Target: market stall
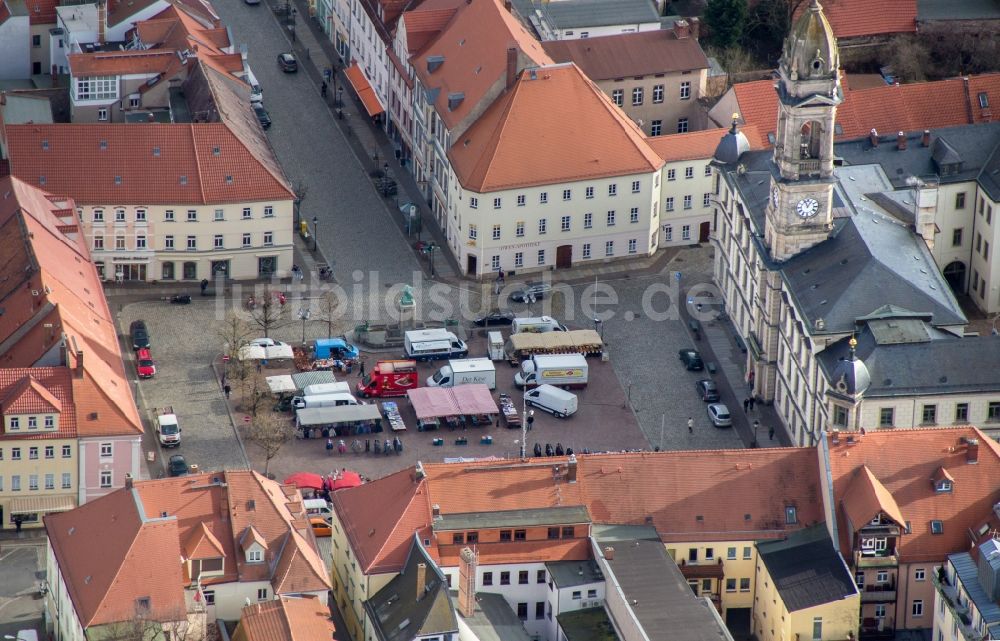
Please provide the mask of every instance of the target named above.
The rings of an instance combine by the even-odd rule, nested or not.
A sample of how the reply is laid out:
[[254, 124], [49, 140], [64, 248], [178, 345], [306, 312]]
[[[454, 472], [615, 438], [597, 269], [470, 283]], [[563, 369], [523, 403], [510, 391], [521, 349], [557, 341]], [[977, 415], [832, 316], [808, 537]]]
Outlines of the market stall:
[[382, 411], [392, 431], [405, 431], [406, 427], [399, 410], [397, 402], [392, 401], [382, 402]]
[[[319, 438], [325, 436], [345, 436], [382, 432], [382, 416], [378, 407], [372, 403], [365, 405], [346, 405], [331, 407], [304, 408], [296, 410], [296, 426], [305, 438]], [[327, 433], [323, 434], [324, 428]]]
[[281, 361], [292, 361], [294, 357], [292, 345], [282, 343], [273, 346], [247, 345], [242, 346], [237, 354], [240, 361], [244, 361], [251, 360], [260, 361], [265, 364]]
[[302, 390], [310, 385], [332, 383], [337, 382], [334, 375], [331, 371], [322, 370], [318, 371], [309, 371], [299, 372], [291, 375], [292, 380], [296, 391]]
[[489, 423], [499, 410], [488, 387], [483, 384], [469, 384], [450, 388], [426, 387], [408, 390], [407, 394], [418, 418], [418, 432], [439, 427], [442, 420], [452, 428], [467, 423], [475, 425]]
[[556, 331], [540, 333], [527, 332], [512, 334], [507, 343], [509, 356], [513, 359], [520, 359], [529, 357], [535, 354], [556, 354], [579, 353], [586, 355], [599, 355], [604, 347], [600, 335], [593, 329], [561, 332]]
[[265, 378], [269, 389], [272, 395], [279, 396], [283, 394], [293, 393], [298, 390], [291, 375], [279, 375], [275, 376], [269, 376]]

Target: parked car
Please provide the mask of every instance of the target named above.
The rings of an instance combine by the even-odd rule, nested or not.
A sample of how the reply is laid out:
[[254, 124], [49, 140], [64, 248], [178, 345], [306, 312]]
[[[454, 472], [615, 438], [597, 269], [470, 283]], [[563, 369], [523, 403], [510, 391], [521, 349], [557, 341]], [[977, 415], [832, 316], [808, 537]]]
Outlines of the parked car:
[[272, 124], [268, 113], [262, 105], [258, 103], [254, 103], [252, 106], [254, 112], [263, 129], [268, 129]]
[[253, 339], [248, 342], [249, 345], [264, 347], [270, 347], [279, 346], [283, 344], [281, 341], [278, 341], [268, 337], [263, 337], [261, 338]]
[[136, 351], [136, 365], [139, 378], [152, 378], [156, 373], [156, 368], [149, 349], [147, 348], [141, 348]]
[[189, 473], [189, 467], [183, 455], [177, 454], [171, 456], [168, 463], [168, 474], [172, 477], [182, 476]]
[[715, 381], [708, 379], [704, 379], [696, 381], [696, 388], [701, 399], [706, 402], [714, 402], [719, 400], [720, 398], [718, 387]]
[[528, 282], [523, 286], [512, 292], [509, 297], [511, 301], [523, 303], [530, 302], [531, 299], [540, 300], [551, 293], [552, 287], [550, 283], [534, 282]]
[[149, 334], [145, 322], [142, 320], [134, 320], [130, 326], [130, 338], [133, 349], [148, 348], [151, 346]]
[[679, 352], [679, 358], [687, 370], [692, 371], [700, 371], [704, 369], [704, 363], [698, 351], [693, 349], [681, 349]]
[[321, 517], [311, 517], [310, 522], [313, 532], [316, 537], [328, 537], [332, 536], [331, 524]]
[[278, 55], [277, 60], [279, 68], [284, 72], [289, 73], [297, 72], [298, 66], [295, 56], [291, 53], [286, 52]]
[[707, 406], [707, 411], [709, 419], [715, 427], [732, 427], [732, 420], [730, 412], [725, 404], [718, 403], [714, 403]]
[[261, 1], [262, 0], [244, 0], [245, 4], [250, 5], [259, 5]]
[[511, 325], [514, 319], [514, 313], [508, 309], [504, 309], [491, 312], [474, 320], [474, 324], [479, 327], [498, 326], [507, 326]]

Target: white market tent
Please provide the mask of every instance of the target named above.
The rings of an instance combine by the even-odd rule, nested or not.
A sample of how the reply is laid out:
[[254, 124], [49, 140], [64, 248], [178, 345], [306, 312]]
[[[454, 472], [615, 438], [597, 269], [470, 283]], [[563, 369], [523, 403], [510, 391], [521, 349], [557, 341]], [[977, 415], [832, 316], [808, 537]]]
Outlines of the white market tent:
[[246, 345], [240, 348], [238, 355], [239, 360], [243, 361], [250, 360], [269, 360], [267, 361], [287, 359], [291, 361], [294, 357], [293, 350], [291, 345], [285, 344], [264, 347], [257, 345]]
[[364, 421], [378, 420], [382, 418], [379, 408], [374, 403], [364, 405], [348, 405], [332, 407], [304, 408], [296, 410], [297, 425], [309, 427], [313, 426]]
[[278, 375], [276, 376], [270, 376], [265, 379], [272, 394], [277, 395], [284, 393], [292, 393], [298, 391], [291, 375]]

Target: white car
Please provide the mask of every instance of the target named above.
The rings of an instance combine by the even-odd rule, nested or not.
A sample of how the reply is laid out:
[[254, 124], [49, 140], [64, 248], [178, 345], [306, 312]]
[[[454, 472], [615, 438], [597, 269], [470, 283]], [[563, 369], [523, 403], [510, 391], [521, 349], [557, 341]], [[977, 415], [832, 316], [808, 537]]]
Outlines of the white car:
[[254, 339], [248, 342], [248, 346], [249, 345], [264, 347], [270, 347], [279, 346], [283, 344], [281, 341], [277, 341], [271, 338], [266, 337]]
[[707, 411], [709, 419], [715, 427], [732, 427], [732, 417], [726, 405], [721, 403], [713, 403], [707, 406]]

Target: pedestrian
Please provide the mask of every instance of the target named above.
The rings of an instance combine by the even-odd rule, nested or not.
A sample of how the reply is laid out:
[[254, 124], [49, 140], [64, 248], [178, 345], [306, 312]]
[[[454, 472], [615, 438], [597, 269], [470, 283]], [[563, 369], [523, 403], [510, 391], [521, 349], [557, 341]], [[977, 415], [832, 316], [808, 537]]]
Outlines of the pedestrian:
[[326, 81], [323, 81], [321, 87], [321, 96], [325, 98], [327, 96], [328, 86]]
[[346, 453], [346, 449], [347, 449], [345, 441], [341, 438], [338, 442], [338, 452], [342, 455]]
[[392, 451], [392, 444], [391, 440], [387, 438], [384, 442], [383, 451], [384, 455], [389, 455]]
[[363, 359], [359, 359], [359, 378], [364, 378], [365, 374], [365, 363]]
[[752, 396], [748, 399], [749, 403], [749, 410], [752, 411], [754, 410], [755, 400], [755, 398], [756, 397]]
[[689, 432], [693, 434], [693, 428], [694, 424], [693, 417], [689, 417], [687, 421], [687, 425]]
[[16, 528], [16, 532], [19, 536], [20, 532], [21, 534], [23, 519], [20, 514], [12, 518]]
[[207, 288], [209, 284], [209, 282], [207, 279], [203, 279], [200, 283], [200, 287], [202, 296], [204, 296], [206, 293]]
[[749, 398], [745, 398], [743, 402], [744, 413], [745, 412], [746, 414], [749, 410], [750, 404], [750, 400]]
[[326, 448], [328, 455], [328, 456], [332, 454], [332, 451], [334, 446], [332, 438], [327, 438], [326, 444]]
[[231, 391], [231, 387], [228, 383], [226, 384], [225, 384], [223, 388], [224, 394], [226, 399], [230, 398]]
[[527, 418], [527, 430], [529, 431], [533, 429], [534, 415], [534, 410], [529, 410]]
[[260, 373], [261, 371], [262, 365], [260, 360], [259, 359], [256, 363], [256, 369], [257, 373]]
[[365, 442], [365, 453], [369, 453], [370, 451], [370, 439], [366, 439]]
[[775, 434], [775, 430], [773, 426], [771, 427], [770, 427], [768, 432], [769, 438], [769, 440], [773, 440], [774, 434]]

